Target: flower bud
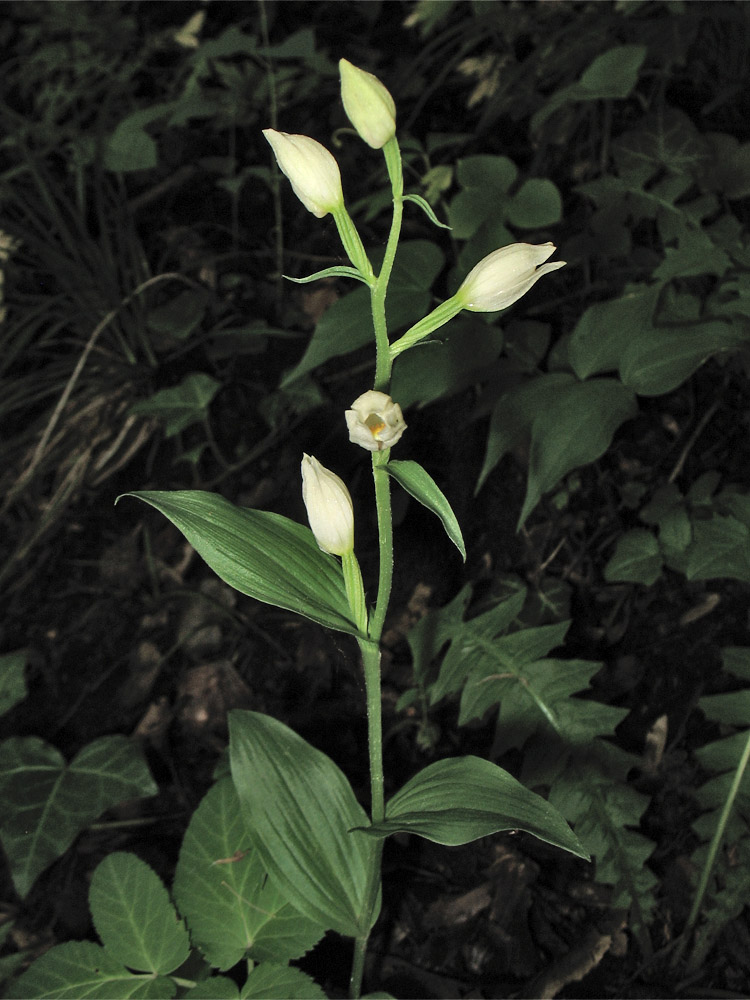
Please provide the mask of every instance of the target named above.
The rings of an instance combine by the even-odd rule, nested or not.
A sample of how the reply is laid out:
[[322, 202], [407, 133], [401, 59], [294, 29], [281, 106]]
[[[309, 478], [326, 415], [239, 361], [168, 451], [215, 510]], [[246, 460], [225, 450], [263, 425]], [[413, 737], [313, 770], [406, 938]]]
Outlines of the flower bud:
[[492, 312], [505, 309], [526, 293], [541, 276], [564, 266], [565, 262], [559, 261], [543, 264], [557, 248], [549, 242], [542, 245], [516, 243], [494, 251], [478, 263], [467, 276], [454, 297], [467, 310], [479, 312]]
[[382, 148], [396, 133], [396, 108], [392, 97], [386, 87], [373, 75], [356, 67], [345, 59], [341, 59], [339, 63], [342, 101], [348, 118], [362, 139], [374, 149]]
[[343, 206], [343, 194], [339, 167], [333, 155], [319, 143], [308, 136], [284, 133], [271, 129], [264, 129], [263, 133], [273, 150], [279, 167], [291, 182], [294, 192], [307, 209], [319, 219], [335, 209]]
[[303, 499], [307, 510], [310, 526], [319, 547], [325, 552], [340, 556], [353, 551], [354, 537], [353, 505], [348, 489], [340, 478], [320, 464], [314, 457], [304, 454], [301, 466]]
[[370, 451], [380, 451], [393, 445], [400, 439], [406, 427], [400, 406], [387, 394], [374, 390], [368, 390], [354, 401], [351, 408], [345, 412], [345, 416], [351, 442], [357, 444]]

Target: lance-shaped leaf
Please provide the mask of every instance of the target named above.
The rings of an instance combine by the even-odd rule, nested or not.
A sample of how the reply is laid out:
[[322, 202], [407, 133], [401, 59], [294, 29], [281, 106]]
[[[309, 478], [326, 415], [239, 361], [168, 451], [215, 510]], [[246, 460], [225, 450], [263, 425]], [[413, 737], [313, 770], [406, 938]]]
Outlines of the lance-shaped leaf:
[[348, 936], [357, 936], [369, 930], [366, 895], [368, 875], [373, 862], [374, 842], [357, 830], [369, 822], [364, 811], [357, 801], [348, 781], [336, 764], [281, 722], [263, 714], [235, 709], [229, 716], [231, 770], [248, 832], [267, 870], [278, 883], [288, 900], [312, 921]]
[[413, 833], [440, 844], [456, 846], [505, 830], [523, 830], [544, 841], [585, 859], [589, 856], [558, 811], [545, 800], [522, 785], [508, 773], [490, 761], [469, 755], [464, 757], [439, 761], [428, 766], [407, 782], [387, 804], [385, 821], [366, 828], [364, 833], [380, 837], [399, 832]]
[[466, 551], [460, 527], [449, 502], [432, 478], [420, 464], [414, 461], [389, 461], [383, 468], [413, 497], [439, 517], [448, 536], [460, 552], [465, 562]]
[[235, 506], [219, 495], [201, 491], [141, 491], [127, 494], [145, 501], [170, 519], [218, 576], [233, 588], [260, 601], [296, 612], [327, 627], [357, 635], [357, 626], [351, 621], [340, 563], [320, 550], [310, 529], [278, 514]]

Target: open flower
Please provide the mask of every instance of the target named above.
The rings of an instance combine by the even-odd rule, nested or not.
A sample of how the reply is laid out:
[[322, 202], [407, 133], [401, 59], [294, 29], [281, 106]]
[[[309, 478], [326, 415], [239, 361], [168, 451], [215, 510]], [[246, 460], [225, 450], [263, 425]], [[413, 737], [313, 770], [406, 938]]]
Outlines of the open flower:
[[343, 194], [339, 167], [333, 155], [317, 141], [305, 135], [290, 134], [264, 128], [263, 133], [272, 148], [279, 167], [291, 182], [294, 192], [307, 209], [319, 219], [343, 205]]
[[400, 406], [387, 394], [374, 390], [369, 390], [356, 399], [345, 415], [350, 441], [374, 452], [389, 448], [400, 439], [406, 427]]
[[541, 245], [519, 243], [510, 245], [492, 252], [475, 266], [463, 282], [454, 298], [465, 310], [481, 312], [492, 312], [505, 309], [526, 293], [541, 276], [564, 266], [565, 262], [557, 261], [544, 264], [556, 249], [552, 242]]
[[320, 549], [331, 554], [342, 556], [353, 551], [354, 543], [354, 525], [352, 500], [349, 491], [341, 479], [325, 467], [315, 458], [305, 454], [301, 463], [303, 499], [306, 507], [311, 529]]
[[356, 67], [345, 59], [341, 59], [339, 63], [342, 101], [348, 118], [362, 139], [374, 149], [382, 148], [396, 133], [396, 108], [392, 96], [384, 85], [373, 75]]

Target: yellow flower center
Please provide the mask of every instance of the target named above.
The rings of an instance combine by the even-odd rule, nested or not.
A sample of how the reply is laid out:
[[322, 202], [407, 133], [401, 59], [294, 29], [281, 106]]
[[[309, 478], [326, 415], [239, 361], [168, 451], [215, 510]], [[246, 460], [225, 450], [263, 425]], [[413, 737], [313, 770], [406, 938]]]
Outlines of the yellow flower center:
[[376, 413], [371, 413], [365, 418], [364, 422], [370, 431], [374, 439], [377, 440], [380, 432], [385, 428], [386, 424], [380, 415]]

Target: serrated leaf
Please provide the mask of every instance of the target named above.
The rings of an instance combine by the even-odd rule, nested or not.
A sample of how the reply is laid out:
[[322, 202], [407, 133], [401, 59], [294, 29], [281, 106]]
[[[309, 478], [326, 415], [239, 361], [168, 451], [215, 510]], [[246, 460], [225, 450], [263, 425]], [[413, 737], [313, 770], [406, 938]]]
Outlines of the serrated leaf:
[[190, 952], [190, 942], [183, 922], [179, 920], [165, 888], [158, 876], [148, 865], [134, 854], [123, 852], [114, 852], [103, 859], [94, 872], [89, 892], [89, 903], [95, 928], [109, 955], [130, 969], [164, 975], [173, 972], [186, 960]]
[[161, 977], [155, 978], [148, 974], [133, 974], [113, 958], [104, 948], [91, 942], [82, 941], [65, 943], [52, 948], [37, 960], [13, 985], [15, 995], [33, 1000], [133, 1000], [138, 997], [147, 1000], [170, 1000], [177, 992], [176, 984], [169, 978]]
[[688, 579], [702, 580], [728, 577], [750, 582], [750, 528], [733, 517], [715, 516], [709, 520], [693, 519], [693, 540], [688, 549], [688, 557], [685, 572]]
[[241, 992], [241, 1000], [326, 1000], [326, 995], [314, 980], [298, 968], [264, 963], [251, 971]]
[[126, 494], [142, 500], [161, 512], [175, 524], [206, 562], [223, 581], [240, 592], [263, 602], [293, 611], [336, 630], [357, 634], [357, 627], [350, 618], [341, 566], [335, 559], [320, 550], [310, 529], [277, 514], [234, 506], [219, 495], [200, 491], [140, 491]]
[[615, 551], [604, 568], [604, 578], [610, 582], [633, 582], [650, 586], [658, 579], [662, 572], [663, 560], [658, 542], [652, 532], [642, 529], [633, 529], [622, 535], [618, 540]]
[[240, 994], [237, 986], [232, 979], [225, 976], [212, 976], [197, 983], [186, 995], [191, 1000], [239, 1000]]
[[368, 827], [365, 832], [369, 835], [383, 837], [396, 832], [410, 832], [441, 844], [456, 846], [505, 830], [520, 829], [583, 858], [588, 857], [578, 840], [559, 814], [544, 799], [527, 789], [504, 770], [491, 762], [471, 755], [435, 762], [418, 773], [391, 798], [387, 805], [385, 821]]
[[[444, 638], [450, 640], [450, 645], [441, 665], [437, 680], [429, 688], [430, 703], [434, 704], [445, 696], [458, 690], [474, 669], [480, 669], [487, 662], [486, 657], [488, 649], [492, 668], [497, 662], [495, 655], [495, 643], [500, 641], [499, 637], [518, 618], [526, 597], [526, 589], [522, 589], [483, 614], [461, 623], [455, 619], [455, 615], [465, 604], [455, 603], [431, 616], [431, 621], [422, 628], [434, 628], [434, 623], [440, 623], [446, 613], [445, 624], [450, 626], [450, 632], [443, 631]], [[510, 646], [515, 649], [526, 640], [514, 639], [509, 636]]]
[[7, 712], [26, 697], [27, 691], [25, 676], [25, 672], [28, 656], [27, 650], [23, 649], [0, 655], [0, 717]]
[[453, 511], [447, 499], [432, 478], [419, 463], [412, 461], [399, 461], [395, 460], [387, 463], [383, 468], [411, 495], [440, 519], [447, 534], [460, 553], [464, 561], [466, 560], [466, 551], [460, 527]]
[[228, 969], [247, 956], [256, 961], [286, 962], [300, 957], [317, 943], [324, 929], [302, 916], [278, 890], [262, 864], [243, 821], [240, 803], [231, 778], [227, 777], [217, 783], [206, 795], [193, 816], [184, 837], [175, 874], [173, 893], [181, 914], [186, 918], [194, 944], [201, 950], [210, 964], [222, 970]]
[[362, 834], [350, 831], [368, 824], [367, 816], [355, 798], [349, 782], [334, 762], [278, 720], [255, 712], [235, 710], [229, 714], [231, 771], [248, 831], [267, 871], [275, 878], [287, 899], [313, 922], [348, 936], [356, 936], [368, 930], [366, 907], [367, 876], [372, 863], [374, 844]]
[[103, 737], [84, 747], [68, 765], [57, 750], [37, 737], [11, 738], [0, 745], [0, 799], [6, 805], [0, 813], [0, 836], [8, 858], [14, 883], [20, 895], [25, 896], [40, 873], [67, 850], [77, 835], [108, 808], [128, 799], [156, 794], [157, 790], [139, 749], [123, 735]]
[[193, 424], [204, 420], [211, 402], [222, 385], [206, 373], [194, 373], [189, 375], [177, 386], [159, 391], [149, 398], [133, 405], [130, 409], [130, 413], [157, 417], [165, 424], [165, 433], [168, 438], [174, 436]]

